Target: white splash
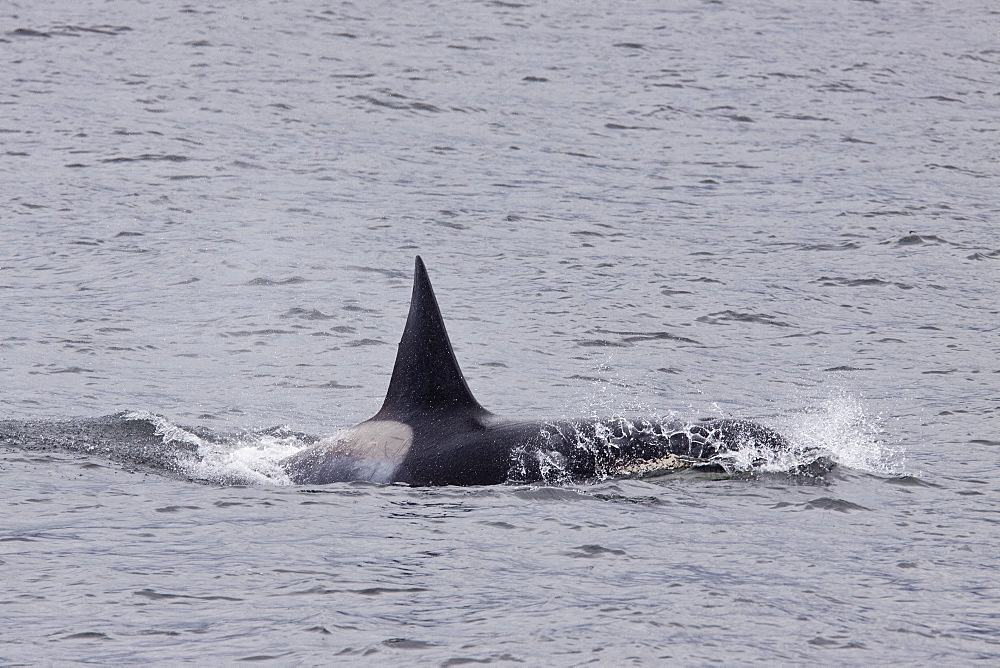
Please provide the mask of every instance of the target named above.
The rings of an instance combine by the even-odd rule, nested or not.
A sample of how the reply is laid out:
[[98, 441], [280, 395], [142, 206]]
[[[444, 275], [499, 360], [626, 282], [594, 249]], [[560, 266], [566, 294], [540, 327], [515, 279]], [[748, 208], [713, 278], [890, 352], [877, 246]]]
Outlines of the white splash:
[[833, 459], [842, 466], [861, 471], [881, 475], [900, 475], [904, 473], [905, 447], [888, 445], [885, 441], [884, 415], [869, 415], [860, 399], [846, 391], [841, 390], [817, 407], [813, 407], [792, 418], [780, 429], [792, 443], [795, 449], [820, 449], [830, 453]]
[[741, 442], [737, 450], [723, 452], [714, 456], [710, 461], [721, 465], [730, 473], [745, 472], [789, 473], [815, 462], [822, 452], [813, 447], [800, 444], [794, 437], [789, 439], [791, 443], [791, 448], [777, 448], [766, 443], [759, 443], [754, 439]]
[[235, 443], [217, 444], [203, 441], [198, 449], [198, 458], [182, 463], [185, 472], [198, 479], [220, 484], [269, 485], [291, 485], [291, 481], [278, 462], [308, 446], [294, 436], [280, 437], [265, 435], [250, 434]]
[[153, 425], [156, 435], [161, 437], [164, 444], [180, 444], [190, 451], [189, 456], [179, 453], [174, 463], [178, 471], [198, 480], [228, 485], [288, 485], [292, 482], [278, 463], [285, 458], [303, 449], [308, 445], [294, 436], [279, 437], [271, 435], [249, 433], [242, 436], [234, 442], [216, 443], [202, 438], [171, 422], [162, 416], [146, 411], [135, 411], [124, 414], [124, 419], [144, 421]]

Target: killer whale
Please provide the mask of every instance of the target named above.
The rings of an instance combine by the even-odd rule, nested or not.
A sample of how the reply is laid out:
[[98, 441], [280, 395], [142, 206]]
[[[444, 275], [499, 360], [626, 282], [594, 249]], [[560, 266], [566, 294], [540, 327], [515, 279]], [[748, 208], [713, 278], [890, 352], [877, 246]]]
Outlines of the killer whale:
[[315, 485], [354, 481], [409, 484], [414, 486], [489, 485], [511, 482], [587, 481], [612, 476], [648, 475], [711, 462], [716, 457], [749, 444], [773, 450], [788, 449], [788, 443], [779, 433], [749, 420], [720, 419], [691, 424], [627, 418], [563, 420], [544, 422], [503, 419], [481, 406], [469, 389], [455, 355], [423, 261], [417, 256], [409, 311], [383, 405], [373, 417], [279, 462], [293, 483]]

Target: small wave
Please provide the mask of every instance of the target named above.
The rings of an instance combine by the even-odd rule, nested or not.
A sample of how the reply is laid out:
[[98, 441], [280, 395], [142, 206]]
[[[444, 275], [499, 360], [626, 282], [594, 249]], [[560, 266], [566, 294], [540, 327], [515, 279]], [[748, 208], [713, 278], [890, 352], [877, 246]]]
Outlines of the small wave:
[[122, 419], [146, 422], [154, 427], [154, 434], [162, 438], [164, 444], [178, 444], [192, 446], [196, 449], [201, 447], [205, 441], [191, 432], [171, 422], [165, 417], [146, 411], [133, 411], [122, 414]]
[[292, 277], [281, 279], [273, 279], [266, 277], [258, 277], [247, 282], [246, 285], [251, 286], [276, 286], [293, 285], [305, 283], [307, 279], [299, 276], [292, 276]]
[[839, 286], [850, 287], [894, 287], [905, 290], [913, 289], [914, 285], [886, 280], [876, 277], [859, 278], [837, 277], [821, 276], [815, 281], [824, 287], [835, 287]]
[[727, 311], [716, 312], [697, 318], [697, 321], [712, 324], [727, 324], [732, 322], [743, 323], [743, 322], [750, 323], [770, 325], [780, 327], [792, 327], [790, 323], [779, 320], [775, 317], [769, 314], [747, 313], [725, 310]]

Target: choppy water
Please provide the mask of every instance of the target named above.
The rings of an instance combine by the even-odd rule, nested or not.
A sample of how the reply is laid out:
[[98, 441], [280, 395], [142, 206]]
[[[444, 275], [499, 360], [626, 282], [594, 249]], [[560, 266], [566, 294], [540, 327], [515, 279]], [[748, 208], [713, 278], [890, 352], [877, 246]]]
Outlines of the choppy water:
[[[0, 467], [4, 506], [0, 526], [0, 663], [272, 660], [280, 664], [505, 661], [555, 664], [645, 662], [962, 663], [1000, 658], [998, 451], [1000, 266], [998, 12], [990, 3], [864, 2], [470, 3], [105, 3], [8, 3], [0, 9], [0, 259], [2, 419], [35, 426], [33, 439], [5, 438]], [[371, 416], [381, 403], [408, 303], [411, 260], [418, 251], [428, 263], [460, 362], [478, 400], [500, 415], [551, 418], [599, 413], [751, 417], [774, 426], [799, 444], [826, 448], [840, 465], [820, 479], [776, 473], [731, 477], [694, 473], [575, 486], [422, 489], [358, 484], [309, 489], [282, 484], [273, 463], [308, 440]], [[136, 431], [102, 450], [83, 438], [80, 425], [125, 412]]]

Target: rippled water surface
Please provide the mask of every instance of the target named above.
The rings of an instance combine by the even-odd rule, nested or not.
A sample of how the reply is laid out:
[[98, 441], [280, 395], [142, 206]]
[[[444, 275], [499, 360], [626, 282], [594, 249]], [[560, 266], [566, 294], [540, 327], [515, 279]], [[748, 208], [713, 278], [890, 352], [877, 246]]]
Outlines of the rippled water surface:
[[[283, 3], [7, 2], [0, 10], [0, 323], [1, 417], [0, 663], [272, 661], [281, 665], [356, 662], [694, 663], [962, 663], [1000, 660], [1000, 486], [994, 478], [1000, 446], [1000, 268], [998, 10], [987, 2], [634, 2]], [[408, 303], [413, 255], [426, 260], [466, 379], [481, 403], [500, 415], [541, 419], [596, 414], [748, 417], [773, 426], [799, 445], [822, 447], [839, 465], [826, 475], [689, 473], [561, 487], [417, 488], [355, 484], [302, 488], [287, 484], [274, 463], [310, 441], [373, 415], [384, 395]]]

